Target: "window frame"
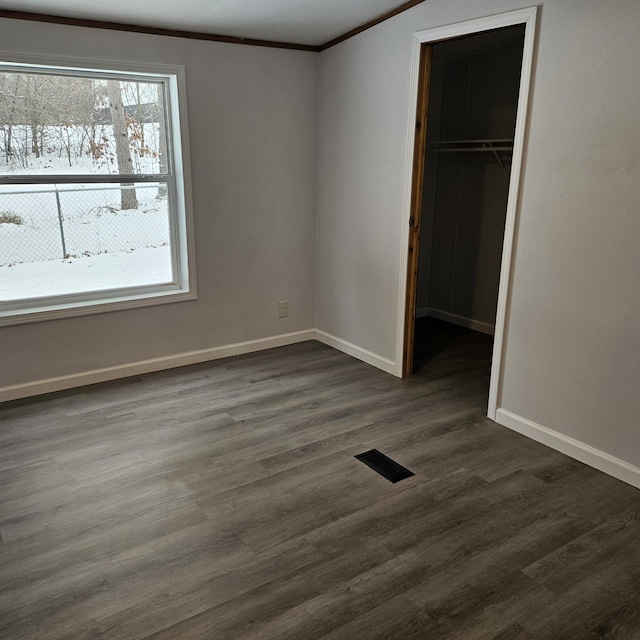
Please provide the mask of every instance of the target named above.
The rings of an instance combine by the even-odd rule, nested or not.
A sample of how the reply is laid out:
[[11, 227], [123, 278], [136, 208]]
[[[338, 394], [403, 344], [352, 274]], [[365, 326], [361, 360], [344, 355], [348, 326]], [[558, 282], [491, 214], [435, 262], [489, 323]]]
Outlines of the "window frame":
[[57, 175], [37, 174], [13, 176], [0, 174], [0, 186], [36, 184], [52, 186], [74, 184], [164, 183], [167, 188], [171, 257], [173, 279], [172, 283], [121, 287], [92, 291], [0, 302], [0, 326], [12, 325], [193, 300], [197, 298], [196, 283], [188, 126], [187, 122], [185, 68], [180, 65], [158, 64], [97, 60], [84, 60], [80, 66], [74, 58], [47, 57], [45, 62], [41, 56], [17, 55], [0, 51], [0, 71], [79, 77], [160, 83], [163, 85], [165, 126], [167, 135], [167, 173], [147, 174], [71, 174]]

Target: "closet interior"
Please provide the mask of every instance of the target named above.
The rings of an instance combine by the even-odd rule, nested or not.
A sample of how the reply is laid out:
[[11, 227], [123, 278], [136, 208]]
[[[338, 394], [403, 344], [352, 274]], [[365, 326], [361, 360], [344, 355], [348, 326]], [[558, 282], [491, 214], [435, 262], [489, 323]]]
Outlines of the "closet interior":
[[[431, 356], [443, 333], [449, 336], [442, 348], [456, 341], [451, 337], [470, 330], [493, 336], [495, 323], [504, 233], [524, 40], [524, 26], [520, 25], [433, 44], [430, 81], [418, 269], [414, 355], [414, 371], [418, 370]], [[488, 345], [490, 360], [491, 338], [483, 338]]]

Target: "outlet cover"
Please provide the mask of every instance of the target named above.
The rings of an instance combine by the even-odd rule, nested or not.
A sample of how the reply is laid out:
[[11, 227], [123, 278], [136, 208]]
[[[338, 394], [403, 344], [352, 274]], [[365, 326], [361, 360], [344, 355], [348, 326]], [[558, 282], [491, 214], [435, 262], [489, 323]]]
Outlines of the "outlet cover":
[[278, 317], [282, 318], [288, 316], [288, 301], [282, 301], [278, 302]]

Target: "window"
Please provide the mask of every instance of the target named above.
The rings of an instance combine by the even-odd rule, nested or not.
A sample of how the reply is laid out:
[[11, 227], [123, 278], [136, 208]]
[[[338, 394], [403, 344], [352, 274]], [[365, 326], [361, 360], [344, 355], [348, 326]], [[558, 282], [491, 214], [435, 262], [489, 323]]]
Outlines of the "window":
[[185, 145], [186, 133], [180, 110], [182, 69], [172, 67], [170, 72], [94, 69], [14, 63], [0, 63], [0, 323], [7, 324], [195, 298]]

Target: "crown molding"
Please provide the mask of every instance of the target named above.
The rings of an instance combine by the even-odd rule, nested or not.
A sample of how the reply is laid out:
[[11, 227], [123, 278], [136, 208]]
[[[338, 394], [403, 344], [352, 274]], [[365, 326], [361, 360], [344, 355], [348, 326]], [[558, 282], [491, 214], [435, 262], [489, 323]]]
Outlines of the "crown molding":
[[200, 40], [237, 44], [313, 52], [321, 52], [355, 36], [427, 0], [410, 0], [395, 8], [321, 45], [312, 45], [256, 39], [185, 30], [179, 30], [108, 21], [68, 17], [58, 15], [0, 9], [0, 18], [101, 29]]

